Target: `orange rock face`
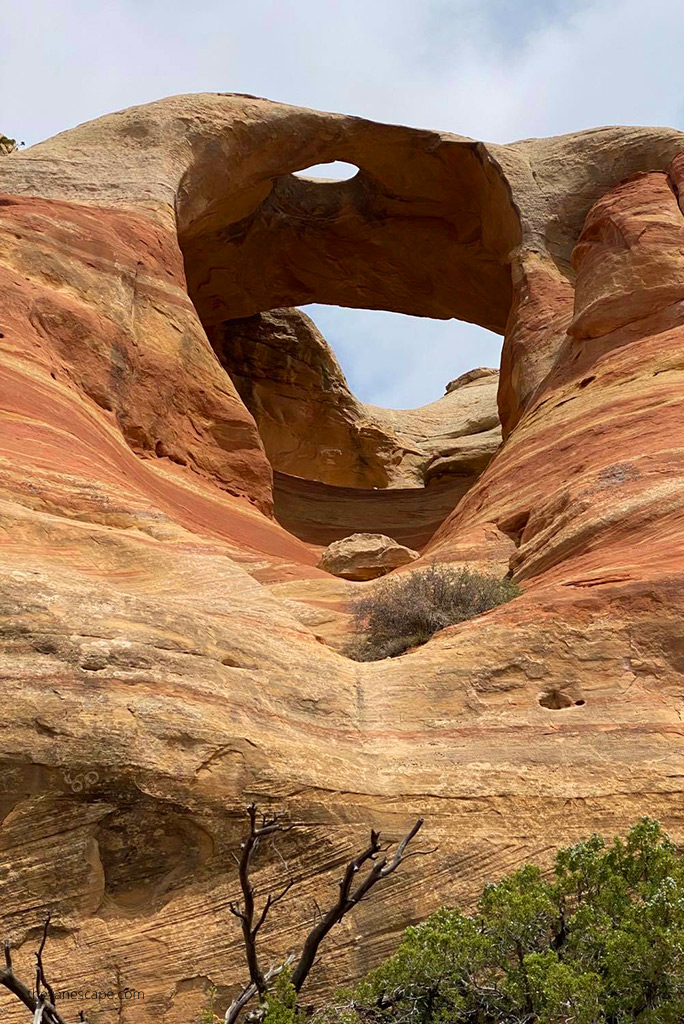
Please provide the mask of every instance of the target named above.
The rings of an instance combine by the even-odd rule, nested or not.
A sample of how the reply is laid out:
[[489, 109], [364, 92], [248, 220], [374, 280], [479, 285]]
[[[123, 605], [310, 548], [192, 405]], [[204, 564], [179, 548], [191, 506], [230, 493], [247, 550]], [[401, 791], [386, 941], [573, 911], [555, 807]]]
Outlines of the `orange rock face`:
[[[303, 876], [263, 939], [273, 959], [292, 947], [347, 855], [371, 824], [396, 837], [420, 813], [438, 850], [426, 878], [422, 859], [415, 859], [336, 936], [308, 992], [312, 1002], [330, 982], [350, 978], [393, 949], [401, 928], [445, 901], [467, 903], [483, 884], [530, 857], [543, 863], [558, 845], [598, 830], [614, 833], [648, 812], [682, 841], [684, 610], [684, 222], [678, 196], [684, 177], [684, 135], [664, 129], [613, 128], [501, 147], [234, 96], [179, 97], [106, 117], [0, 160], [0, 432], [1, 618], [0, 841], [4, 874], [2, 932], [12, 939], [17, 966], [31, 976], [36, 935], [48, 907], [56, 925], [48, 963], [54, 986], [145, 993], [85, 1006], [93, 1024], [191, 1024], [213, 983], [223, 1005], [244, 976], [241, 944], [226, 906], [238, 891], [233, 860], [247, 799], [286, 811], [297, 825], [280, 850]], [[475, 378], [416, 416], [374, 411], [371, 466], [345, 446], [361, 414], [342, 386], [344, 416], [331, 400], [316, 429], [338, 441], [344, 473], [336, 479], [317, 474], [314, 446], [296, 467], [271, 466], [281, 458], [273, 380], [249, 409], [239, 395], [257, 392], [258, 362], [247, 347], [230, 353], [235, 388], [217, 339], [234, 337], [239, 321], [312, 300], [467, 319], [506, 333], [498, 388], [503, 445], [482, 390], [497, 378]], [[411, 654], [377, 663], [353, 663], [339, 653], [349, 599], [373, 584], [338, 580], [316, 568], [322, 545], [353, 532], [380, 532], [422, 551], [418, 564], [441, 559], [514, 574], [524, 593], [508, 605], [445, 631]], [[291, 173], [330, 158], [358, 163], [352, 182], [312, 182]], [[277, 358], [289, 404], [295, 410], [302, 385], [293, 363]], [[266, 853], [258, 884], [269, 886], [281, 862]], [[0, 994], [3, 1020], [20, 1023], [23, 1013]], [[306, 439], [312, 404], [292, 437]], [[370, 479], [379, 466], [388, 476], [377, 491]]]

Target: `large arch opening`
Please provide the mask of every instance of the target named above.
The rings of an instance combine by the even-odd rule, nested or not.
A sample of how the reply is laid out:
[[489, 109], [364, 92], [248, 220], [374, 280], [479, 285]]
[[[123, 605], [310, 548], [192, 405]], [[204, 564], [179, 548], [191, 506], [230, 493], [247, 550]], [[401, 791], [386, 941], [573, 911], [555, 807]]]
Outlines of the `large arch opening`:
[[[259, 152], [247, 153], [238, 174], [229, 182], [216, 180], [215, 160], [210, 164], [215, 181], [183, 190], [177, 213], [189, 293], [217, 355], [255, 419], [274, 471], [274, 514], [286, 529], [308, 543], [322, 545], [355, 532], [380, 532], [415, 547], [422, 547], [487, 465], [500, 441], [496, 411], [496, 370], [490, 367], [452, 383], [446, 395], [423, 409], [400, 411], [366, 405], [352, 393], [334, 353], [305, 311], [309, 304], [381, 310], [443, 320], [462, 319], [502, 335], [511, 302], [510, 253], [519, 240], [518, 220], [499, 170], [475, 142], [359, 122], [357, 133], [340, 140], [269, 139]], [[345, 180], [313, 179], [309, 170], [336, 159], [360, 169]]]
[[360, 401], [352, 391], [330, 345], [303, 309], [285, 308], [228, 321], [209, 332], [215, 351], [257, 424], [274, 473], [274, 507], [276, 517], [287, 530], [310, 544], [324, 545], [355, 532], [383, 533], [415, 549], [423, 546], [486, 467], [501, 441], [496, 399], [499, 372], [492, 368], [480, 368], [450, 381], [439, 399], [419, 409], [389, 410]]
[[476, 367], [496, 368], [500, 365], [503, 339], [500, 335], [479, 326], [452, 319], [441, 320], [383, 311], [331, 306], [314, 303], [302, 308], [329, 344], [341, 366], [351, 390], [361, 402], [390, 411], [414, 410], [437, 401], [443, 396], [449, 383]]

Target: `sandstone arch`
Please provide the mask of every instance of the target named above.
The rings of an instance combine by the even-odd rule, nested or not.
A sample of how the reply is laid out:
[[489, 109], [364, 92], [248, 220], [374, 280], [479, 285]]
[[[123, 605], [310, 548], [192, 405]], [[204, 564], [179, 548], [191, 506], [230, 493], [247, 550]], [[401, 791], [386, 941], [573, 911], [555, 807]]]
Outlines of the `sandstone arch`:
[[[221, 183], [212, 182], [215, 195], [198, 197], [199, 183], [216, 173], [215, 153], [197, 156], [181, 188], [178, 209], [179, 240], [184, 253], [189, 291], [204, 324], [210, 328], [224, 320], [311, 302], [384, 309], [416, 315], [465, 319], [502, 333], [511, 299], [509, 258], [521, 235], [508, 190], [497, 166], [481, 144], [435, 133], [372, 125], [354, 118], [334, 120], [322, 143], [318, 118], [300, 116], [295, 127], [288, 117], [272, 128], [267, 153], [261, 152], [258, 167], [232, 159], [235, 171]], [[351, 181], [321, 181], [297, 178], [289, 172], [318, 159], [340, 158], [358, 164], [360, 171]], [[258, 147], [256, 127], [239, 141], [241, 152]]]
[[[223, 983], [242, 951], [217, 910], [236, 894], [229, 853], [240, 832], [243, 795], [269, 799], [304, 824], [286, 852], [296, 859], [298, 842], [326, 835], [291, 913], [292, 927], [369, 821], [397, 836], [420, 813], [439, 848], [430, 900], [468, 901], [479, 886], [530, 856], [543, 862], [554, 846], [597, 829], [611, 833], [648, 811], [681, 839], [683, 587], [682, 226], [678, 204], [684, 136], [668, 129], [613, 128], [495, 147], [232, 96], [180, 97], [108, 116], [0, 162], [2, 527], [0, 799], [2, 856], [10, 863], [1, 927], [25, 953], [48, 904], [58, 927], [50, 955], [54, 980], [107, 988], [123, 983], [147, 992], [123, 1022], [188, 1024], [202, 1000], [197, 978]], [[348, 590], [318, 572], [311, 549], [271, 519], [272, 474], [256, 426], [212, 350], [187, 289], [178, 236], [249, 217], [267, 201], [273, 178], [342, 150], [344, 138], [394, 151], [396, 186], [431, 143], [480, 165], [510, 194], [520, 240], [510, 257], [513, 284], [500, 388], [506, 443], [431, 542], [426, 557], [514, 569], [525, 595], [494, 613], [447, 631], [413, 654], [384, 663], [355, 665], [327, 645]], [[403, 888], [355, 922], [380, 954], [389, 950], [400, 927], [428, 909], [418, 877], [407, 870]], [[153, 822], [172, 822], [163, 868], [155, 871], [153, 829], [115, 830], [151, 801]], [[351, 931], [340, 938], [336, 966], [351, 975], [367, 966]], [[570, 707], [545, 708], [538, 697], [555, 691], [583, 696]], [[299, 156], [282, 165], [282, 133], [293, 136]], [[126, 903], [144, 888], [145, 904], [132, 916]], [[627, 323], [622, 316], [624, 293], [636, 298]], [[359, 151], [354, 154], [369, 175], [382, 176]], [[481, 217], [482, 239], [501, 228]], [[111, 870], [120, 854], [129, 871]], [[272, 934], [274, 952], [288, 938]]]
[[[465, 447], [469, 412], [458, 415], [459, 396], [444, 403], [437, 444], [428, 436], [418, 441], [410, 423], [388, 422], [379, 409], [363, 408], [350, 392], [331, 352], [320, 351], [303, 366], [301, 350], [312, 333], [300, 314], [286, 309], [311, 302], [384, 309], [421, 316], [467, 319], [502, 333], [511, 302], [510, 257], [521, 235], [507, 186], [486, 148], [472, 140], [391, 126], [379, 126], [354, 118], [328, 117], [321, 133], [321, 115], [302, 111], [270, 121], [268, 138], [257, 115], [232, 132], [223, 156], [230, 171], [218, 179], [216, 145], [198, 148], [178, 191], [177, 221], [189, 292], [209, 339], [256, 420], [276, 475], [275, 507], [277, 518], [304, 539], [327, 542], [358, 530], [379, 530], [399, 539], [391, 499], [373, 493], [373, 487], [423, 487], [432, 462], [450, 452], [441, 469], [454, 475], [449, 499], [434, 493], [413, 495], [416, 513], [431, 526], [417, 534], [426, 541], [445, 515], [444, 509], [463, 495], [487, 462], [480, 454], [484, 446], [491, 456], [499, 440], [498, 431]], [[347, 181], [299, 178], [293, 171], [334, 158], [356, 165], [359, 172]], [[351, 509], [339, 491], [312, 489], [297, 482], [300, 477], [339, 487], [365, 488]], [[307, 396], [304, 381], [310, 368], [323, 374], [324, 386]], [[286, 350], [283, 323], [287, 315], [296, 346]], [[308, 527], [313, 492], [318, 497], [320, 513]], [[478, 414], [494, 429], [491, 410]], [[283, 386], [298, 391], [290, 403]], [[276, 395], [267, 393], [270, 373]], [[258, 163], [249, 157], [258, 148]]]

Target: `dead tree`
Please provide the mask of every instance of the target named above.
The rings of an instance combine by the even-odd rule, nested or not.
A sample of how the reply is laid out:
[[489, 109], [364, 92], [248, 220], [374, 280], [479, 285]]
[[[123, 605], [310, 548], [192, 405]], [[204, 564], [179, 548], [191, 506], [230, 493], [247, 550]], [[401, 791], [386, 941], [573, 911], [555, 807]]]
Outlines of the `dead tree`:
[[[10, 944], [7, 939], [4, 944], [4, 967], [0, 967], [0, 985], [6, 988], [33, 1013], [33, 1024], [67, 1024], [55, 1007], [56, 999], [55, 993], [46, 976], [43, 961], [43, 954], [47, 939], [51, 916], [47, 914], [39, 947], [35, 954], [36, 960], [36, 975], [33, 989], [18, 978], [14, 972]], [[79, 1011], [79, 1021], [87, 1023], [85, 1012]]]
[[[292, 826], [285, 826], [276, 814], [258, 816], [256, 807], [253, 803], [248, 809], [249, 833], [242, 845], [240, 857], [235, 856], [243, 899], [229, 903], [230, 911], [240, 920], [250, 980], [235, 998], [225, 1013], [225, 1024], [234, 1024], [244, 1008], [257, 996], [263, 1008], [271, 981], [292, 966], [290, 979], [295, 991], [299, 992], [314, 964], [321, 944], [332, 928], [369, 894], [374, 886], [394, 872], [405, 859], [435, 851], [405, 851], [424, 823], [422, 818], [418, 820], [390, 854], [391, 844], [381, 845], [379, 832], [371, 831], [368, 846], [349, 861], [338, 884], [338, 894], [325, 913], [317, 907], [317, 916], [313, 926], [305, 938], [299, 954], [290, 954], [279, 964], [263, 971], [257, 949], [257, 937], [271, 910], [286, 894], [294, 883], [290, 878], [278, 893], [268, 893], [259, 911], [256, 905], [257, 894], [251, 879], [253, 860], [263, 840], [290, 831]], [[56, 994], [46, 977], [43, 958], [50, 922], [48, 913], [36, 954], [36, 975], [33, 989], [14, 973], [9, 940], [4, 943], [4, 967], [0, 967], [0, 985], [9, 990], [33, 1015], [33, 1024], [68, 1024], [56, 1008]], [[87, 1024], [85, 1013], [81, 1009], [78, 1019], [81, 1024]]]
[[[402, 862], [412, 856], [424, 855], [435, 851], [405, 851], [424, 823], [420, 818], [396, 847], [393, 854], [388, 854], [392, 844], [381, 845], [380, 833], [372, 830], [367, 847], [350, 860], [338, 884], [338, 895], [327, 911], [318, 911], [315, 923], [305, 938], [298, 956], [292, 953], [282, 963], [264, 971], [260, 963], [257, 947], [257, 936], [273, 906], [281, 900], [293, 885], [290, 879], [277, 894], [268, 894], [260, 911], [256, 910], [256, 892], [250, 874], [255, 854], [264, 839], [289, 831], [292, 826], [283, 826], [277, 814], [261, 816], [259, 824], [256, 804], [251, 804], [247, 809], [250, 833], [242, 844], [240, 857], [235, 856], [243, 899], [229, 904], [230, 911], [240, 920], [250, 980], [235, 998], [225, 1013], [225, 1024], [234, 1024], [244, 1007], [256, 996], [263, 1005], [271, 981], [285, 970], [291, 968], [290, 980], [295, 992], [299, 992], [313, 966], [321, 944], [332, 928], [369, 894], [374, 886], [394, 872]], [[359, 874], [365, 865], [368, 869], [363, 875]]]

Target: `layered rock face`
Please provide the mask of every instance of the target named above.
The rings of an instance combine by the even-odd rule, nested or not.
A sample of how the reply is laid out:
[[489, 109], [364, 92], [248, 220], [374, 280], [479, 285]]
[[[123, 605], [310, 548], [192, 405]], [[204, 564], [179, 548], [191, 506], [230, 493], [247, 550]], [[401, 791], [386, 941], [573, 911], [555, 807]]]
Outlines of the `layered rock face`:
[[[5, 877], [1, 927], [26, 975], [46, 908], [56, 924], [48, 962], [54, 986], [146, 993], [85, 1007], [94, 1024], [189, 1024], [213, 982], [225, 1002], [244, 975], [241, 944], [226, 905], [238, 894], [233, 852], [244, 829], [241, 808], [250, 798], [287, 812], [296, 825], [280, 850], [302, 878], [263, 937], [273, 959], [292, 947], [370, 824], [395, 837], [420, 813], [436, 855], [412, 860], [334, 939], [308, 993], [313, 1002], [329, 982], [357, 974], [393, 948], [401, 928], [445, 901], [467, 904], [484, 883], [530, 857], [544, 864], [557, 845], [596, 830], [616, 832], [646, 812], [659, 818], [682, 841], [684, 483], [683, 479], [684, 221], [679, 200], [684, 172], [684, 135], [664, 129], [613, 128], [501, 147], [234, 96], [176, 97], [95, 121], [0, 162], [2, 545], [0, 840]], [[504, 445], [469, 480], [418, 561], [466, 562], [515, 575], [524, 594], [498, 610], [444, 631], [415, 653], [378, 663], [352, 663], [335, 650], [348, 597], [372, 585], [335, 579], [316, 568], [321, 542], [294, 536], [304, 491], [289, 492], [293, 531], [273, 519], [274, 483], [268, 452], [278, 432], [262, 432], [223, 365], [217, 338], [230, 324], [314, 300], [468, 319], [506, 333], [498, 394]], [[361, 170], [349, 183], [314, 183], [290, 173], [331, 158], [354, 162]], [[410, 486], [411, 501], [449, 490], [459, 473], [431, 471], [422, 453], [426, 487]], [[289, 480], [363, 499], [366, 488], [284, 472]], [[279, 877], [280, 860], [266, 850], [258, 881], [264, 889]], [[357, 450], [343, 448], [356, 420], [337, 433], [349, 473], [360, 472]], [[453, 433], [428, 455], [445, 459], [463, 436]], [[1, 997], [3, 1020], [22, 1022], [22, 1012]], [[403, 445], [412, 428], [385, 416]]]

